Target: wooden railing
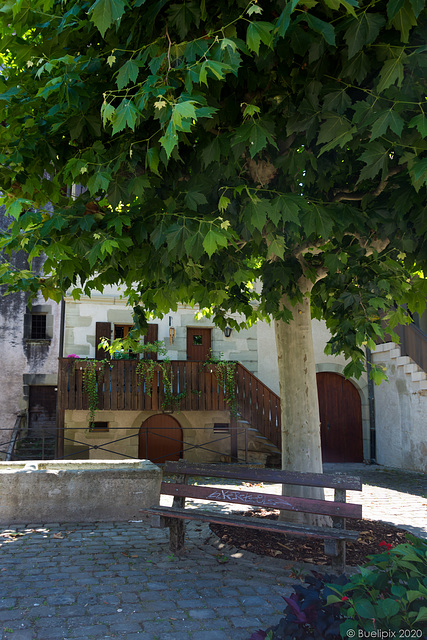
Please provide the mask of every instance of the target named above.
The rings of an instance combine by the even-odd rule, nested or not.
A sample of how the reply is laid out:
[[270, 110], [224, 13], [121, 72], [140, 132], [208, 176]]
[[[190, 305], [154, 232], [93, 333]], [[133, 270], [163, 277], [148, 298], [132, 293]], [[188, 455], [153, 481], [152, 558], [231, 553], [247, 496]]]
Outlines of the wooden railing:
[[275, 393], [242, 365], [237, 363], [236, 371], [237, 387], [236, 400], [237, 398], [237, 408], [239, 416], [248, 422], [280, 449], [281, 447], [281, 414], [280, 397]]
[[[98, 410], [129, 410], [133, 411], [154, 410], [158, 411], [175, 409], [197, 411], [230, 410], [223, 385], [218, 383], [214, 368], [203, 362], [183, 361], [171, 361], [170, 366], [171, 395], [180, 398], [171, 403], [167, 402], [161, 368], [156, 367], [152, 384], [149, 388], [137, 372], [138, 360], [114, 360], [104, 365], [99, 364], [97, 377], [98, 391]], [[280, 449], [280, 398], [241, 364], [236, 362], [236, 399], [238, 416], [247, 421]], [[83, 371], [97, 361], [88, 361], [61, 357], [59, 361], [59, 376], [58, 387], [60, 408], [64, 410], [88, 410], [88, 398], [83, 386]]]
[[[394, 328], [394, 332], [398, 335], [400, 339], [401, 355], [407, 355], [427, 373], [427, 336], [414, 324], [409, 324], [407, 325], [399, 325]], [[389, 342], [393, 339], [389, 336], [386, 336], [385, 342]]]

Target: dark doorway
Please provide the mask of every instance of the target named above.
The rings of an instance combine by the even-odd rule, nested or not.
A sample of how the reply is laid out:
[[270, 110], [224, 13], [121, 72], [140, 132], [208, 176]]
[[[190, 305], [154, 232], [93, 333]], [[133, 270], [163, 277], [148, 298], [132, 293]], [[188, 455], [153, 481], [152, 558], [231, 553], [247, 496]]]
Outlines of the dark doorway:
[[355, 386], [341, 375], [330, 372], [322, 372], [317, 374], [317, 382], [321, 428], [322, 457], [324, 462], [363, 462], [363, 446], [361, 401], [359, 393]]
[[203, 328], [187, 328], [187, 360], [196, 361], [205, 361], [209, 357], [211, 348], [211, 329]]
[[139, 437], [139, 448], [138, 457], [141, 459], [148, 459], [155, 463], [162, 463], [168, 460], [176, 461], [180, 459], [183, 446], [183, 434], [182, 429], [178, 421], [168, 414], [159, 414], [150, 417], [144, 421], [140, 428]]
[[55, 435], [56, 431], [56, 402], [57, 394], [55, 386], [33, 385], [29, 387], [29, 419], [28, 424], [30, 435], [39, 436], [43, 433], [46, 435]]

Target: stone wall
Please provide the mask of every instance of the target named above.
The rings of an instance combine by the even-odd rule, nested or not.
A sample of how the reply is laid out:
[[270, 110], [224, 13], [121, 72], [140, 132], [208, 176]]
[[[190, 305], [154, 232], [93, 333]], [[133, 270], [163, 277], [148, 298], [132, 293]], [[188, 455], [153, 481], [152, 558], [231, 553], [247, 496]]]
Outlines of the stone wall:
[[86, 522], [140, 519], [139, 509], [159, 504], [160, 488], [162, 473], [159, 467], [146, 460], [118, 461], [58, 461], [50, 461], [25, 463], [15, 462], [0, 462], [0, 525], [57, 522], [61, 523], [74, 522]]

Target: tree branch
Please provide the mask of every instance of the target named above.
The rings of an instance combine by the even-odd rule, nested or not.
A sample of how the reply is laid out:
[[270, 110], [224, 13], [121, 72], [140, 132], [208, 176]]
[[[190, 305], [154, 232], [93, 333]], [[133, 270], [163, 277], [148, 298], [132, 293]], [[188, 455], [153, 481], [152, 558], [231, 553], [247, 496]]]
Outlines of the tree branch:
[[339, 202], [344, 200], [349, 201], [361, 201], [365, 196], [378, 197], [384, 190], [386, 186], [389, 179], [393, 176], [401, 172], [405, 168], [407, 163], [404, 163], [403, 165], [396, 167], [391, 168], [389, 172], [385, 178], [380, 181], [377, 187], [373, 190], [369, 192], [361, 192], [353, 190], [346, 190], [344, 189], [335, 191], [334, 194], [333, 202]]

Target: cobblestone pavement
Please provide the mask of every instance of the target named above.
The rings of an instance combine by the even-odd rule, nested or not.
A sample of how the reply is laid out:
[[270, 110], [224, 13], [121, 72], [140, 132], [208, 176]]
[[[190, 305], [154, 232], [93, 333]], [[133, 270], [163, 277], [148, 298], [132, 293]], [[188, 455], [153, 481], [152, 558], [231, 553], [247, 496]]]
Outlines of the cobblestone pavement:
[[[152, 529], [143, 523], [85, 523], [16, 525], [0, 529], [0, 640], [99, 640], [103, 639], [144, 640], [247, 640], [256, 629], [265, 628], [278, 621], [284, 608], [283, 596], [289, 594], [295, 579], [290, 577], [291, 567], [285, 562], [219, 547], [205, 524], [190, 523], [187, 527], [186, 549], [183, 556], [175, 557], [169, 553], [167, 530]], [[354, 501], [362, 501], [365, 517], [384, 520], [412, 530], [427, 539], [427, 476], [363, 466], [339, 468], [325, 465], [325, 471], [342, 471], [361, 476], [364, 484], [362, 495], [354, 493]]]

